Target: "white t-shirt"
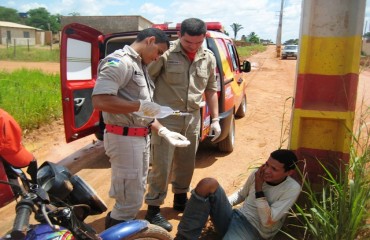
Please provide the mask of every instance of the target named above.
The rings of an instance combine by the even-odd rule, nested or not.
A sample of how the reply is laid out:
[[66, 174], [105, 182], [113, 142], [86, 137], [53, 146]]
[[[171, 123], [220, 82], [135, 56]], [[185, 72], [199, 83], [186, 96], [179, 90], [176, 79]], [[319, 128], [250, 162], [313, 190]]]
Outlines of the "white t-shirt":
[[270, 185], [264, 182], [262, 187], [265, 197], [256, 199], [255, 196], [255, 173], [257, 171], [252, 172], [243, 187], [234, 193], [228, 198], [231, 205], [234, 206], [243, 202], [242, 206], [238, 209], [259, 232], [263, 238], [269, 238], [274, 236], [282, 226], [286, 216], [298, 197], [301, 191], [301, 186], [292, 178], [288, 176], [283, 182], [275, 186]]

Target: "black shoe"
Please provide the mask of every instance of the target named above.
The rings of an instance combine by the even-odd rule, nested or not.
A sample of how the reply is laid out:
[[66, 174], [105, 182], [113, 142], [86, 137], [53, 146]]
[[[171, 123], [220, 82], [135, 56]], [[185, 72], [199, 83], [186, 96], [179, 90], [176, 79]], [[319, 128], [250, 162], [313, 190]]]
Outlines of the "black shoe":
[[187, 195], [187, 193], [182, 193], [178, 194], [174, 194], [174, 196], [173, 209], [174, 209], [178, 211], [183, 212], [186, 206], [187, 200], [188, 200]]
[[145, 219], [151, 223], [152, 224], [159, 226], [163, 228], [169, 232], [172, 231], [172, 225], [161, 215], [160, 211], [159, 206], [153, 206], [149, 205], [148, 208], [147, 215], [146, 213]]
[[105, 229], [107, 229], [111, 227], [120, 223], [125, 222], [125, 220], [117, 220], [113, 218], [110, 217], [111, 212], [109, 212], [106, 217], [105, 220]]

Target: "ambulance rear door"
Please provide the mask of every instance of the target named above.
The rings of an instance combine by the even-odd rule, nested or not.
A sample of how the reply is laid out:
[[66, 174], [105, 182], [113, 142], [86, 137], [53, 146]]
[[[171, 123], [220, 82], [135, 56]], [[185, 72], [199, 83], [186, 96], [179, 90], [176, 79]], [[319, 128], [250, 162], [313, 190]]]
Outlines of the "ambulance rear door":
[[97, 75], [97, 68], [100, 57], [100, 46], [99, 35], [102, 40], [103, 36], [100, 31], [84, 25], [76, 23], [72, 23], [64, 27], [62, 31], [62, 37], [60, 49], [60, 71], [63, 115], [65, 132], [66, 142], [70, 142], [94, 133], [98, 131], [99, 127], [99, 111], [95, 110], [92, 105], [91, 95], [94, 87]]

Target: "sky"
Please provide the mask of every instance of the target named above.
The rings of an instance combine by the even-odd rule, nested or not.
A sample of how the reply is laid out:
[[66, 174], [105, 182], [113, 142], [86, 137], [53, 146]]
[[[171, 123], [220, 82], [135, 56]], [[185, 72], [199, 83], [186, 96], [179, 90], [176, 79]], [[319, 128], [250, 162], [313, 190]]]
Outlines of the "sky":
[[[192, 17], [196, 17], [206, 21], [217, 21], [221, 23], [232, 38], [234, 33], [230, 25], [237, 23], [243, 27], [238, 33], [236, 39], [240, 39], [242, 35], [246, 36], [253, 32], [262, 39], [269, 40], [276, 42], [277, 31], [281, 6], [281, 0], [151, 0], [147, 1], [141, 0], [36, 0], [0, 0], [0, 6], [16, 9], [19, 12], [26, 12], [31, 9], [42, 7], [46, 8], [51, 14], [60, 14], [65, 16], [69, 16], [73, 13], [78, 13], [82, 16], [104, 16], [127, 15], [139, 15], [154, 23], [172, 22], [173, 24], [178, 23], [187, 18]], [[302, 0], [284, 0], [282, 28], [281, 42], [283, 43], [290, 39], [298, 39], [299, 35], [301, 8]], [[364, 27], [370, 28], [370, 0], [367, 0], [366, 9]]]

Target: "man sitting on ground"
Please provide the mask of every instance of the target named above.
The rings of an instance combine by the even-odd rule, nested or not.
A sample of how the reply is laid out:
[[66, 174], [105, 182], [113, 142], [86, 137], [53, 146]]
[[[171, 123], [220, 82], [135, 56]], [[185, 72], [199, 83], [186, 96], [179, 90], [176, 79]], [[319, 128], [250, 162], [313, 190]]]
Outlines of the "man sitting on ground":
[[[250, 175], [243, 187], [230, 196], [228, 198], [216, 179], [210, 178], [203, 178], [192, 192], [192, 195], [187, 204], [182, 218], [179, 224], [177, 234], [175, 239], [198, 239], [206, 222], [210, 216], [216, 230], [223, 238], [232, 240], [243, 239], [253, 240], [271, 238], [279, 231], [289, 210], [295, 202], [301, 191], [301, 185], [289, 176], [294, 172], [297, 160], [297, 157], [291, 150], [281, 149], [271, 153], [267, 161]], [[231, 208], [239, 203], [243, 203], [240, 207], [236, 209]]]

